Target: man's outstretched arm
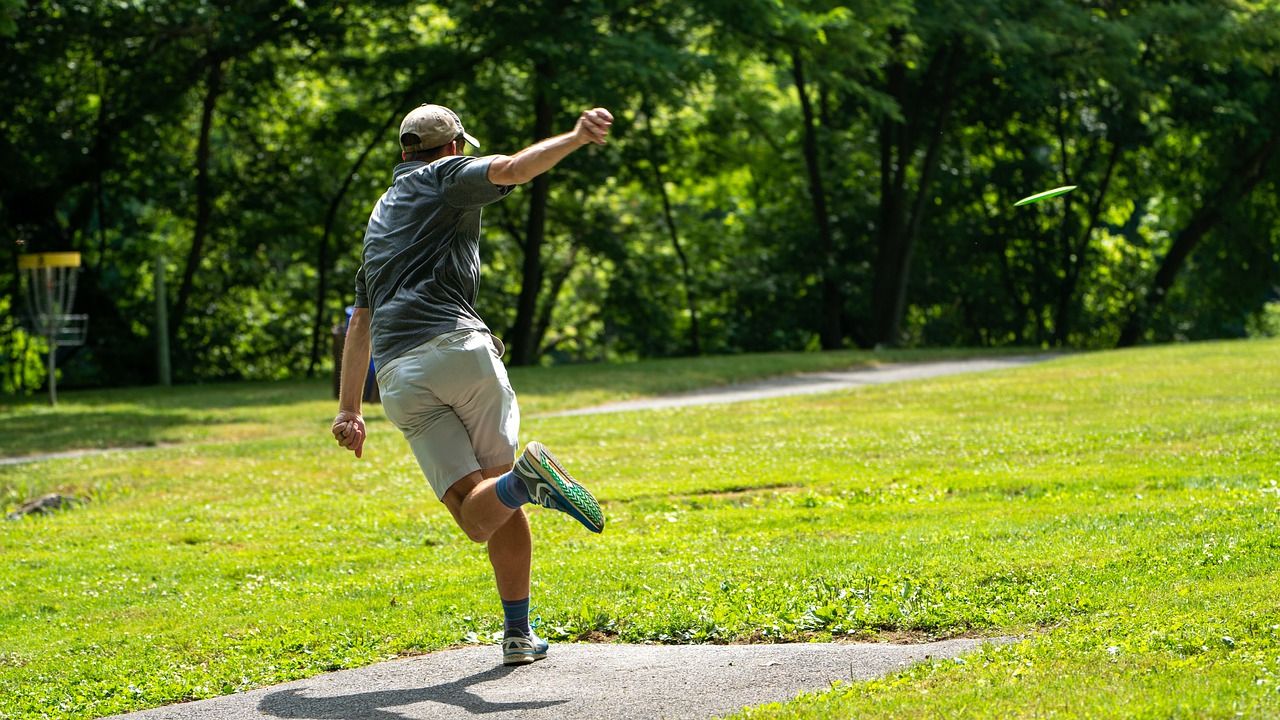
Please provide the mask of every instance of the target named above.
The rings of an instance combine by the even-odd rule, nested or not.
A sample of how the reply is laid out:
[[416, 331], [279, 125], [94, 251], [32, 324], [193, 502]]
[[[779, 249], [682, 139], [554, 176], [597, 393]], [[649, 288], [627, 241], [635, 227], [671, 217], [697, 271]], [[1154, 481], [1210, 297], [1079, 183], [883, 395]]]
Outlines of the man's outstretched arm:
[[488, 167], [488, 178], [494, 185], [515, 185], [527, 182], [547, 171], [576, 149], [590, 143], [604, 145], [613, 117], [605, 108], [595, 108], [582, 113], [572, 131], [540, 141], [511, 156], [496, 155]]
[[354, 452], [357, 458], [361, 457], [366, 431], [361, 412], [362, 395], [370, 362], [370, 309], [356, 307], [349, 322], [344, 346], [340, 379], [339, 411], [331, 427], [334, 437], [339, 445]]

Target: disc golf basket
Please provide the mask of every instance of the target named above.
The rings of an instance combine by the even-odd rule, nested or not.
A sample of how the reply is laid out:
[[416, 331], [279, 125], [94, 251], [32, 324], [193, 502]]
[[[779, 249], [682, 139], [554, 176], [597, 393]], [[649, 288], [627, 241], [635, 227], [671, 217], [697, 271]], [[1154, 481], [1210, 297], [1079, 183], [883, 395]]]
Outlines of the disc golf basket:
[[81, 261], [78, 252], [58, 252], [21, 255], [18, 259], [19, 269], [26, 279], [27, 295], [27, 313], [30, 329], [33, 333], [46, 339], [48, 343], [48, 382], [51, 404], [56, 405], [56, 357], [58, 348], [83, 345], [86, 339], [88, 326], [88, 315], [70, 313], [75, 299], [77, 276]]

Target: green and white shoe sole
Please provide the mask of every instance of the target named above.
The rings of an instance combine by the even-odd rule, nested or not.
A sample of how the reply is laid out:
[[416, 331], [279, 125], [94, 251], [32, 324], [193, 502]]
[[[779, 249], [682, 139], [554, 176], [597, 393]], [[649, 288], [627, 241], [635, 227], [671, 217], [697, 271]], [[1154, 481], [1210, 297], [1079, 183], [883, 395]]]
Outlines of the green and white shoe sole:
[[562, 511], [575, 518], [592, 532], [601, 533], [606, 525], [602, 510], [592, 494], [574, 480], [541, 443], [535, 441], [529, 443], [525, 451], [517, 461], [517, 466], [523, 476], [537, 478], [536, 486], [530, 489], [531, 498], [541, 506]]

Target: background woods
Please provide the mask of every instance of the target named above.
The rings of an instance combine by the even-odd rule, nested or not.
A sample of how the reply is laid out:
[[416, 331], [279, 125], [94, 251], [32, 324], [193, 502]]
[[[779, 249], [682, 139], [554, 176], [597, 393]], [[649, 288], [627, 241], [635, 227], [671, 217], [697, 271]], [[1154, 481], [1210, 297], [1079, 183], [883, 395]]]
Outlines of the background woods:
[[[71, 248], [84, 255], [77, 311], [91, 314], [90, 343], [63, 360], [64, 382], [83, 385], [149, 382], [156, 375], [154, 274], [160, 266], [169, 279], [176, 380], [313, 374], [327, 366], [330, 329], [350, 302], [364, 221], [399, 158], [394, 127], [405, 111], [426, 100], [453, 106], [489, 152], [508, 153], [569, 127], [580, 109], [603, 104], [618, 118], [610, 145], [579, 154], [488, 212], [481, 312], [509, 343], [513, 364], [744, 351], [886, 345], [1098, 347], [1280, 332], [1280, 236], [1277, 221], [1280, 12], [1273, 3], [1209, 0], [1174, 2], [830, 2], [607, 0], [538, 3], [272, 2], [0, 2], [0, 383], [7, 392], [35, 390], [43, 382], [40, 340], [22, 330], [18, 255]], [[1023, 195], [1067, 183], [1081, 188], [1060, 200], [1013, 210]]]

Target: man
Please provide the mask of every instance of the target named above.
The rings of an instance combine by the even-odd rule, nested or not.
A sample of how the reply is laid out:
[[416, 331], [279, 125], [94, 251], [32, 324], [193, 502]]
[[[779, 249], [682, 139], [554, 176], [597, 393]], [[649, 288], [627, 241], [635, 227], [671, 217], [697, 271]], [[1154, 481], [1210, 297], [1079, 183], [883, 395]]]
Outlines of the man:
[[368, 370], [371, 340], [384, 412], [404, 435], [433, 490], [471, 540], [486, 544], [506, 617], [502, 659], [507, 666], [530, 663], [546, 657], [548, 644], [534, 634], [528, 619], [531, 547], [530, 531], [522, 506], [531, 502], [569, 514], [593, 532], [603, 532], [604, 518], [598, 503], [539, 442], [531, 442], [517, 461], [518, 405], [500, 358], [504, 350], [475, 310], [480, 267], [478, 246], [482, 208], [505, 197], [513, 188], [551, 169], [571, 152], [589, 143], [604, 144], [612, 121], [609, 111], [599, 107], [582, 113], [572, 131], [540, 141], [512, 156], [465, 157], [464, 143], [479, 147], [452, 109], [425, 104], [408, 113], [400, 127], [403, 162], [394, 169], [394, 182], [374, 207], [364, 237], [363, 262], [356, 276], [356, 308], [349, 324], [342, 364], [340, 410], [331, 427], [338, 444], [361, 457], [367, 430], [361, 415], [361, 393]]

